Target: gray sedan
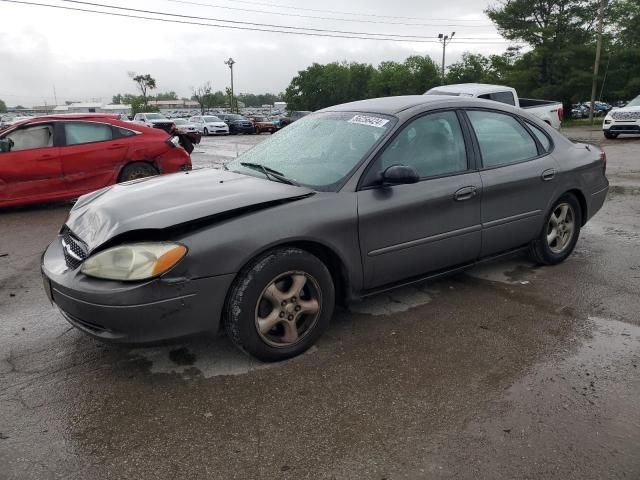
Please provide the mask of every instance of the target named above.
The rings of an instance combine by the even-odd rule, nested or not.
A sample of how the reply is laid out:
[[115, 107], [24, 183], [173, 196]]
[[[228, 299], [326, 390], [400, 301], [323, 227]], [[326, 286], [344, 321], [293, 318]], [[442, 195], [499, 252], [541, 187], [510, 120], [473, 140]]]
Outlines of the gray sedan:
[[489, 101], [456, 97], [404, 96], [368, 100], [336, 106], [306, 116], [228, 164], [224, 170], [198, 170], [115, 185], [80, 198], [60, 232], [43, 256], [42, 268], [46, 293], [73, 326], [99, 339], [130, 343], [147, 342], [224, 329], [234, 344], [254, 356], [269, 362], [297, 355], [309, 348], [328, 326], [336, 302], [343, 303], [395, 287], [461, 270], [483, 260], [526, 250], [540, 264], [552, 265], [564, 261], [575, 248], [581, 227], [600, 209], [607, 195], [606, 158], [598, 147], [573, 143], [541, 121], [519, 109]]

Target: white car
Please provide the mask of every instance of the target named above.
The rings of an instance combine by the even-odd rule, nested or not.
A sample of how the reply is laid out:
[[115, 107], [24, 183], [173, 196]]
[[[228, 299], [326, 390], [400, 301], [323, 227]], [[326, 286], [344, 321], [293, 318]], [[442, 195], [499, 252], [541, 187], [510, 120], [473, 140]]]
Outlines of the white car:
[[190, 118], [188, 123], [194, 124], [199, 132], [206, 136], [209, 135], [229, 135], [229, 129], [228, 125], [216, 116], [199, 115]]
[[603, 127], [604, 136], [608, 139], [615, 139], [621, 134], [640, 134], [640, 95], [628, 103], [625, 107], [612, 109], [605, 117], [603, 123]]
[[435, 87], [426, 92], [425, 95], [437, 95], [471, 97], [495, 101], [518, 107], [539, 118], [557, 130], [561, 127], [561, 123], [563, 118], [563, 104], [559, 102], [546, 100], [519, 98], [515, 89], [505, 86], [474, 83], [468, 83], [466, 84], [457, 84]]
[[198, 127], [194, 124], [193, 123], [181, 118], [174, 118], [173, 122], [178, 130], [181, 131], [188, 133], [194, 133], [198, 132]]
[[151, 128], [158, 128], [170, 132], [172, 131], [174, 126], [174, 122], [163, 115], [159, 113], [137, 113], [134, 117], [132, 122], [144, 125]]

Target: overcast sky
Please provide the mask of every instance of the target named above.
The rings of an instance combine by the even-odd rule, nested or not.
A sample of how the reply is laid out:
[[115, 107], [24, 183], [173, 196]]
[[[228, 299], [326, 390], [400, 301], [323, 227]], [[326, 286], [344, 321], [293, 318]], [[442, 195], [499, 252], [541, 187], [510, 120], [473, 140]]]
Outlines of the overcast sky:
[[[175, 91], [181, 96], [190, 96], [192, 87], [211, 81], [215, 90], [222, 90], [229, 85], [229, 71], [223, 61], [231, 56], [235, 59], [235, 92], [259, 93], [283, 91], [297, 72], [314, 62], [325, 63], [338, 60], [378, 63], [385, 60], [402, 60], [411, 54], [428, 54], [440, 64], [442, 49], [438, 43], [410, 43], [298, 36], [141, 20], [0, 2], [0, 97], [9, 105], [38, 105], [54, 103], [54, 84], [59, 104], [69, 100], [92, 100], [109, 102], [114, 93], [136, 93], [128, 72], [149, 73], [157, 79], [158, 91]], [[86, 0], [97, 3], [183, 15], [287, 26], [358, 32], [425, 36], [437, 41], [437, 33], [456, 32], [456, 38], [447, 48], [447, 64], [458, 60], [464, 50], [487, 54], [503, 52], [508, 45], [497, 33], [483, 12], [490, 0], [322, 0]], [[56, 0], [25, 0], [77, 8], [106, 9]], [[307, 18], [302, 16], [330, 17], [330, 19]], [[208, 22], [182, 18], [186, 21]], [[501, 43], [487, 43], [492, 39]]]

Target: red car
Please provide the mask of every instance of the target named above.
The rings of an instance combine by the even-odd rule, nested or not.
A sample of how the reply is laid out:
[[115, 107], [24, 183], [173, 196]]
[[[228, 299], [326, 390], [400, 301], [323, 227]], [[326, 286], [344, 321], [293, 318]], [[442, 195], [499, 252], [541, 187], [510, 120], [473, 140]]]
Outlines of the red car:
[[12, 206], [70, 199], [115, 183], [153, 175], [190, 170], [192, 165], [189, 154], [179, 146], [179, 139], [162, 130], [122, 121], [115, 115], [78, 114], [41, 117], [19, 122], [0, 131], [0, 207]]

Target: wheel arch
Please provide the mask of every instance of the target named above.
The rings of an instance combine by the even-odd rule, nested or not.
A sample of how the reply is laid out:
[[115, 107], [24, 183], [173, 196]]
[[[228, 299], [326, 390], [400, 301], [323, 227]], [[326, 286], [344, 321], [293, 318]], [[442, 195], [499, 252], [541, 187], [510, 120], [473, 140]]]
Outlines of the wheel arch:
[[[304, 239], [290, 240], [275, 244], [271, 244], [256, 252], [244, 262], [237, 271], [242, 272], [252, 261], [268, 252], [273, 250], [291, 247], [305, 251], [315, 256], [323, 262], [328, 269], [334, 283], [336, 303], [343, 305], [347, 303], [352, 297], [351, 289], [352, 285], [345, 262], [343, 260], [336, 250], [319, 241]], [[239, 272], [234, 280], [234, 283], [238, 278]]]
[[588, 205], [584, 194], [581, 189], [577, 188], [572, 188], [565, 191], [554, 201], [554, 205], [560, 197], [570, 194], [577, 198], [580, 205], [581, 211], [581, 227], [587, 223], [588, 218]]

